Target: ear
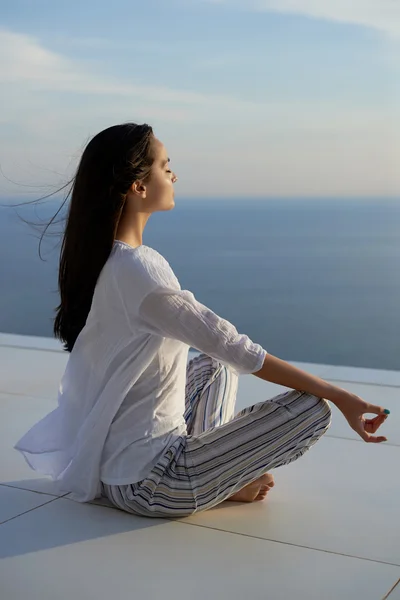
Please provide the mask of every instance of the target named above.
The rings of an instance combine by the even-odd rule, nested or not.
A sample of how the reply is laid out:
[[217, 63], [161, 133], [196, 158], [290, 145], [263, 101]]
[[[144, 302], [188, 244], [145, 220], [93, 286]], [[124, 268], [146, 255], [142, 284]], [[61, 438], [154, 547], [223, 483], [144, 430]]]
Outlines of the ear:
[[146, 191], [147, 193], [146, 187], [143, 183], [142, 181], [137, 180], [132, 184], [130, 189], [135, 196], [139, 196], [142, 198], [146, 198]]

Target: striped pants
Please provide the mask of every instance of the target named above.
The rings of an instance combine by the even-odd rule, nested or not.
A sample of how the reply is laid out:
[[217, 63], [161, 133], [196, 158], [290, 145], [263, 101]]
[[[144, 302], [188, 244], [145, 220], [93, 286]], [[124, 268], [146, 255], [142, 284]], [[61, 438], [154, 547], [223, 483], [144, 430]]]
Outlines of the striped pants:
[[188, 434], [180, 437], [165, 453], [146, 479], [129, 485], [112, 485], [102, 484], [102, 493], [117, 507], [128, 512], [149, 517], [183, 517], [214, 507], [272, 469], [291, 463], [305, 453], [328, 430], [331, 420], [331, 411], [327, 401], [307, 393], [292, 390], [246, 408], [234, 416], [238, 379], [237, 374], [203, 353], [189, 361], [187, 368], [186, 399], [185, 416]]

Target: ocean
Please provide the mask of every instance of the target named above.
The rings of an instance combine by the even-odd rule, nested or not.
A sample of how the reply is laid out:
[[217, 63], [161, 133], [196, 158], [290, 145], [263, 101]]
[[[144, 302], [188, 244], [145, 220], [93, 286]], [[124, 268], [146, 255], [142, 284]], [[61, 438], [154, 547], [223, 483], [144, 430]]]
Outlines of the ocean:
[[[400, 201], [380, 199], [349, 199], [185, 200], [177, 197], [173, 211], [151, 215], [144, 233], [143, 243], [156, 249], [168, 260], [180, 281], [182, 288], [191, 290], [198, 300], [229, 321], [272, 354], [286, 360], [393, 370], [400, 370]], [[0, 332], [52, 337], [54, 310], [58, 303], [57, 268], [61, 237], [46, 236], [42, 247], [43, 263], [38, 256], [39, 234], [20, 220], [13, 209], [0, 206]], [[59, 206], [58, 202], [41, 205], [36, 212], [42, 220], [51, 216]], [[32, 207], [19, 208], [19, 214], [26, 219], [35, 219]]]

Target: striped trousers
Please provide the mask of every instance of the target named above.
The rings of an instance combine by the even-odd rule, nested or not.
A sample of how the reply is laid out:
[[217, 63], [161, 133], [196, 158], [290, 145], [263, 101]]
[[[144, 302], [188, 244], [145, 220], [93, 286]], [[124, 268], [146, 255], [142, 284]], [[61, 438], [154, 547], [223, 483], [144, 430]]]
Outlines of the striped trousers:
[[102, 493], [117, 507], [128, 512], [148, 517], [180, 518], [214, 507], [272, 469], [291, 463], [304, 454], [328, 430], [331, 420], [331, 411], [327, 401], [307, 393], [292, 390], [246, 408], [234, 416], [238, 381], [237, 374], [213, 358], [200, 354], [188, 362], [187, 371], [185, 416], [188, 434], [178, 438], [144, 480], [128, 485], [112, 485], [102, 484]]

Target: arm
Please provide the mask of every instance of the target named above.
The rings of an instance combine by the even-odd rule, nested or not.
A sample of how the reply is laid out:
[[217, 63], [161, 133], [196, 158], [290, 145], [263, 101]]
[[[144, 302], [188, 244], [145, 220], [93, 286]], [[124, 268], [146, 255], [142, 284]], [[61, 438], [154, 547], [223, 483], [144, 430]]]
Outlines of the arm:
[[[382, 442], [388, 440], [383, 436], [372, 436], [386, 419], [389, 412], [382, 407], [370, 404], [366, 402], [356, 395], [333, 385], [317, 377], [307, 373], [272, 355], [267, 354], [261, 369], [253, 374], [261, 379], [300, 391], [304, 391], [316, 396], [329, 400], [342, 412], [352, 429], [357, 432], [365, 442]], [[370, 413], [378, 415], [373, 419], [364, 419], [364, 413]]]
[[282, 360], [270, 354], [268, 354], [265, 358], [262, 368], [257, 372], [252, 374], [262, 379], [280, 385], [300, 391], [304, 391], [319, 397], [324, 398], [333, 402], [343, 394], [345, 390], [332, 385], [321, 379], [297, 368]]
[[248, 374], [259, 370], [267, 353], [261, 346], [253, 342], [247, 335], [239, 334], [234, 325], [219, 316], [207, 307], [196, 300], [193, 294], [186, 290], [165, 289], [150, 292], [141, 303], [138, 313], [141, 328], [148, 332], [165, 337], [178, 340], [216, 359], [241, 374]]
[[[169, 271], [157, 282], [157, 286], [152, 284], [148, 289], [161, 288], [162, 292], [150, 291], [139, 304], [138, 312], [134, 311], [144, 329], [159, 335], [179, 340], [221, 361], [240, 373], [253, 373], [262, 379], [310, 393], [319, 397], [331, 400], [344, 415], [350, 426], [354, 430], [367, 442], [379, 442], [386, 441], [385, 437], [375, 437], [370, 434], [375, 432], [384, 421], [388, 412], [384, 408], [367, 403], [357, 396], [331, 385], [320, 379], [308, 374], [269, 354], [260, 346], [253, 343], [246, 335], [240, 335], [232, 324], [217, 315], [196, 300], [191, 292], [170, 288], [171, 277]], [[121, 278], [121, 285], [127, 284], [126, 293], [121, 296], [129, 298], [136, 293], [130, 276]], [[379, 416], [369, 420], [364, 419], [363, 413], [372, 413]], [[129, 321], [131, 312], [124, 303], [126, 313]], [[149, 273], [153, 273], [153, 269], [148, 269]]]

